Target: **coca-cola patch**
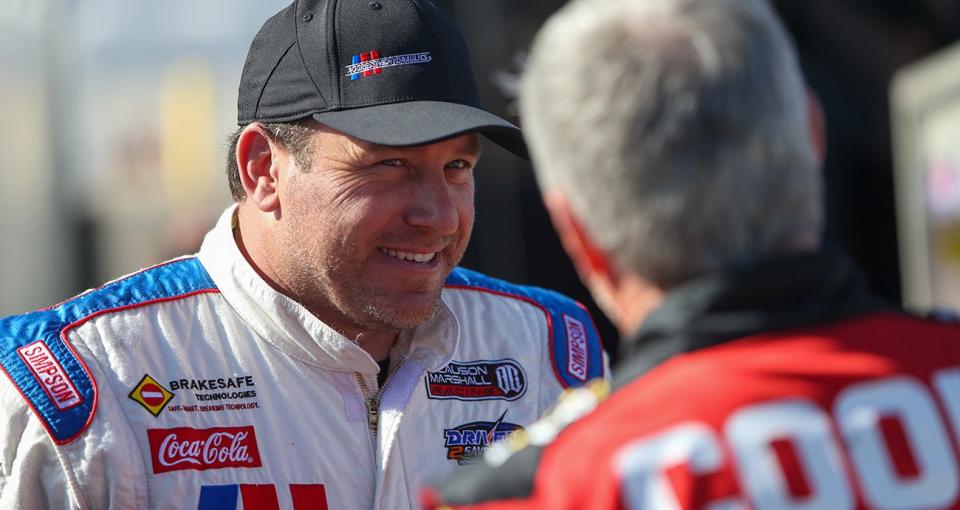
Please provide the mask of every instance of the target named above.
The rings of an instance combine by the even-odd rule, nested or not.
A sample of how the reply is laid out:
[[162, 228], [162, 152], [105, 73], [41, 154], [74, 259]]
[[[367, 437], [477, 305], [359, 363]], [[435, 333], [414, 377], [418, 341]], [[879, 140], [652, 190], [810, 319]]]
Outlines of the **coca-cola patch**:
[[196, 429], [185, 427], [147, 430], [154, 474], [179, 470], [201, 470], [231, 468], [248, 468], [261, 467], [261, 460], [257, 445], [254, 428], [250, 425], [240, 427], [222, 427], [203, 429]]

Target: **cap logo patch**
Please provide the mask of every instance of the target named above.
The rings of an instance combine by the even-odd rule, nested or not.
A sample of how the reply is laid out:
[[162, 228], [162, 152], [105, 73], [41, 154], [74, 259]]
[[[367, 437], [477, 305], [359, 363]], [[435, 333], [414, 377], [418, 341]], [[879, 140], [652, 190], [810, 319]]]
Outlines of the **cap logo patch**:
[[357, 80], [363, 77], [367, 77], [382, 73], [383, 68], [406, 65], [421, 64], [427, 63], [433, 61], [430, 52], [424, 52], [391, 56], [381, 58], [378, 50], [373, 50], [352, 56], [352, 63], [346, 67], [346, 75], [352, 80]]

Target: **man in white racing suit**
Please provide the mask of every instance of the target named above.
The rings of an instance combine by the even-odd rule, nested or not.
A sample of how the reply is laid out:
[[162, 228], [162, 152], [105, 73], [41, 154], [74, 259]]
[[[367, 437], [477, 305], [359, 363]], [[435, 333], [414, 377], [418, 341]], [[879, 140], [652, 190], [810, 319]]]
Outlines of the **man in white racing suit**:
[[269, 20], [253, 41], [240, 83], [238, 129], [232, 138], [227, 172], [236, 204], [226, 210], [195, 256], [176, 259], [114, 281], [48, 309], [0, 320], [0, 491], [0, 508], [415, 509], [419, 487], [474, 461], [490, 443], [538, 418], [564, 389], [604, 375], [605, 358], [590, 315], [578, 304], [554, 292], [508, 284], [456, 266], [466, 247], [473, 221], [473, 169], [479, 157], [478, 133], [521, 155], [525, 151], [517, 128], [480, 108], [465, 46], [456, 29], [427, 1], [298, 0]]

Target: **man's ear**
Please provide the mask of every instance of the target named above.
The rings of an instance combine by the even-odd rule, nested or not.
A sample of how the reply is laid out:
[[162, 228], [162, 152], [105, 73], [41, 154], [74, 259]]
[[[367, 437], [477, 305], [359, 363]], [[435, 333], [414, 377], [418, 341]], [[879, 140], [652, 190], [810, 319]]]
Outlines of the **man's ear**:
[[574, 264], [580, 278], [590, 291], [595, 301], [616, 326], [623, 335], [632, 334], [653, 309], [663, 301], [664, 291], [630, 271], [621, 271], [616, 268], [606, 253], [596, 244], [589, 232], [585, 230], [566, 197], [558, 190], [548, 190], [543, 193], [544, 203], [565, 250]]
[[808, 87], [806, 92], [808, 115], [808, 121], [813, 148], [818, 159], [818, 164], [822, 165], [826, 155], [826, 130], [824, 114], [820, 100], [814, 91]]
[[279, 163], [284, 159], [281, 154], [282, 149], [270, 139], [262, 125], [255, 122], [246, 126], [241, 133], [237, 143], [236, 156], [240, 180], [247, 194], [247, 199], [254, 203], [262, 212], [274, 212], [280, 208], [280, 201], [277, 185], [279, 181]]
[[616, 275], [607, 255], [598, 247], [591, 236], [583, 227], [573, 210], [566, 196], [558, 190], [554, 189], [543, 192], [543, 200], [550, 216], [554, 227], [559, 236], [564, 249], [572, 261], [576, 270], [582, 281], [591, 287], [601, 279], [606, 287], [616, 281]]

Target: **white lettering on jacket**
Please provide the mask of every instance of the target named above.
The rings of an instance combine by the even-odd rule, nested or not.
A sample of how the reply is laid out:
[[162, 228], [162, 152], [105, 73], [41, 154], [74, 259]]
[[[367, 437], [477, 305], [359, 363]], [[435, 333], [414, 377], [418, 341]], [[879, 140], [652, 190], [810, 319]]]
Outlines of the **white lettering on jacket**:
[[41, 339], [17, 349], [18, 354], [42, 387], [57, 410], [64, 411], [81, 404], [83, 400], [78, 391], [64, 369], [47, 346]]
[[[695, 503], [713, 508], [798, 509], [850, 510], [862, 503], [874, 508], [953, 508], [960, 500], [960, 468], [953, 441], [960, 440], [960, 366], [931, 373], [929, 386], [919, 379], [901, 375], [856, 382], [838, 393], [829, 410], [812, 400], [794, 397], [764, 401], [740, 407], [724, 419], [721, 431], [702, 421], [684, 421], [623, 445], [612, 458], [614, 470], [619, 473], [625, 509], [686, 509], [687, 505], [668, 480], [667, 471], [684, 465], [689, 476], [716, 474], [731, 467], [739, 486], [738, 493]], [[785, 450], [792, 452], [795, 469], [788, 469], [781, 456]], [[702, 496], [710, 491], [691, 491]]]

